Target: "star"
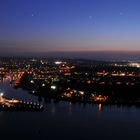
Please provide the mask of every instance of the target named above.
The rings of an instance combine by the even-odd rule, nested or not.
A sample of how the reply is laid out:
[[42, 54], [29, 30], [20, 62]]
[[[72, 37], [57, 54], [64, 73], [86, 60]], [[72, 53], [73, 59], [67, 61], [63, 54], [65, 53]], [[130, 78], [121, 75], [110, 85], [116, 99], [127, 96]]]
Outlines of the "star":
[[30, 15], [33, 17], [34, 17], [34, 14]]
[[122, 12], [120, 12], [120, 16], [124, 15], [124, 13]]
[[90, 15], [89, 18], [90, 19], [92, 19], [94, 17]]

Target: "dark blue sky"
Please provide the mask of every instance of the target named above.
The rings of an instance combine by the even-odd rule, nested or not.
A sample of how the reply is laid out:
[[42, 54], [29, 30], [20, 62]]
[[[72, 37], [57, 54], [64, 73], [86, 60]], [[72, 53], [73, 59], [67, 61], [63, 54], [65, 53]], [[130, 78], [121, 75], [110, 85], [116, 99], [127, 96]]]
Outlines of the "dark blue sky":
[[0, 52], [37, 52], [60, 51], [109, 51], [107, 50], [116, 51], [136, 51], [140, 50], [140, 1], [138, 0], [0, 0]]

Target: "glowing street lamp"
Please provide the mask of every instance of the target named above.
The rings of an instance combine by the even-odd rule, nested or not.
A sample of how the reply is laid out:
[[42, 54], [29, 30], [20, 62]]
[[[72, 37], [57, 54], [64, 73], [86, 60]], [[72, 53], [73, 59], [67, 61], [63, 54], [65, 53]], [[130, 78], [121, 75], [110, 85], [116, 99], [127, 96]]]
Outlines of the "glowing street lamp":
[[35, 82], [32, 80], [29, 82], [33, 84]]
[[45, 87], [45, 84], [43, 82], [42, 87]]
[[53, 62], [57, 65], [59, 65], [63, 63], [60, 61], [57, 61]]
[[4, 93], [3, 94], [1, 91], [0, 96], [3, 97]]
[[55, 90], [56, 88], [57, 87], [53, 85], [52, 84], [51, 89]]

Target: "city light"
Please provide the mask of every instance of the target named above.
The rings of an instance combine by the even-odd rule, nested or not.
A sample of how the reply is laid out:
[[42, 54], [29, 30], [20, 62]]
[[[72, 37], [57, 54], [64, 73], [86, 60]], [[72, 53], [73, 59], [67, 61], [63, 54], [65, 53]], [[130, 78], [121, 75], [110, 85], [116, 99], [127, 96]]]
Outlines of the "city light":
[[33, 84], [35, 82], [32, 80], [29, 82]]
[[4, 96], [4, 93], [1, 92], [0, 95], [1, 97]]
[[45, 87], [45, 84], [43, 82], [42, 87]]
[[53, 62], [57, 65], [59, 65], [63, 63], [60, 61], [57, 61]]
[[[127, 63], [115, 62], [115, 64], [112, 62], [105, 63], [107, 62], [101, 62], [101, 64], [97, 64], [95, 65], [91, 63], [89, 64], [84, 61], [82, 63], [76, 60], [75, 61], [71, 60], [67, 61], [59, 60], [61, 61], [51, 61], [43, 59], [36, 59], [36, 61], [24, 60], [24, 59], [20, 62], [13, 60], [11, 65], [11, 61], [5, 62], [3, 62], [3, 66], [6, 63], [6, 67], [0, 69], [0, 74], [3, 75], [3, 79], [10, 79], [11, 85], [19, 88], [19, 87], [23, 88], [27, 87], [30, 93], [34, 94], [36, 93], [41, 97], [46, 91], [55, 92], [57, 93], [56, 96], [61, 98], [71, 100], [93, 102], [108, 102], [115, 94], [113, 90], [114, 88], [120, 90], [126, 90], [129, 86], [130, 90], [131, 88], [130, 93], [127, 89], [128, 94], [131, 94], [133, 90], [137, 89], [140, 84], [140, 71], [135, 67], [139, 67], [139, 63], [125, 62]], [[2, 101], [3, 97], [3, 94], [0, 94]], [[21, 68], [21, 65], [25, 65], [25, 67]], [[30, 65], [30, 69], [27, 68], [28, 65]], [[15, 65], [17, 68], [16, 70], [14, 69]], [[52, 98], [54, 98], [54, 94], [52, 94]], [[106, 94], [107, 93], [110, 95], [106, 96]], [[75, 69], [71, 69], [72, 66]], [[131, 68], [129, 67], [131, 63]], [[123, 67], [119, 66], [123, 65]], [[86, 65], [86, 70], [85, 68]], [[24, 78], [25, 75], [25, 80]], [[9, 63], [10, 62], [10, 66]]]
[[51, 89], [55, 90], [56, 88], [57, 87], [53, 85], [52, 84]]
[[80, 91], [78, 92], [82, 95], [84, 95], [84, 91]]
[[33, 93], [35, 93], [34, 89], [32, 92]]
[[140, 64], [138, 63], [134, 63], [133, 62], [129, 63], [130, 68], [131, 67], [135, 67], [140, 68]]

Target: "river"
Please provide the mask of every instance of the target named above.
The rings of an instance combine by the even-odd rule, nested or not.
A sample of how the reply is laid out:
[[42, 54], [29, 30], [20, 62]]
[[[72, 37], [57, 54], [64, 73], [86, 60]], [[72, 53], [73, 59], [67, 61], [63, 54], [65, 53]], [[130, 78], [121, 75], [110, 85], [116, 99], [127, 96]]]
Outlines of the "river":
[[43, 112], [21, 112], [23, 111], [15, 112], [10, 112], [0, 111], [0, 132], [1, 138], [8, 139], [29, 139], [48, 140], [65, 139], [63, 140], [74, 139], [82, 139], [89, 140], [87, 139], [100, 140], [104, 139], [111, 140], [125, 140], [123, 139], [132, 140], [140, 140], [140, 108], [134, 107], [135, 106], [130, 107], [124, 106], [117, 106], [113, 105], [107, 106], [88, 104], [84, 104], [80, 103], [73, 104], [69, 102], [58, 102], [48, 101], [39, 98], [28, 93], [28, 92], [21, 89], [15, 89], [9, 85], [9, 81], [0, 82], [0, 88], [4, 93], [6, 97], [32, 101], [38, 101], [44, 104], [45, 108]]

